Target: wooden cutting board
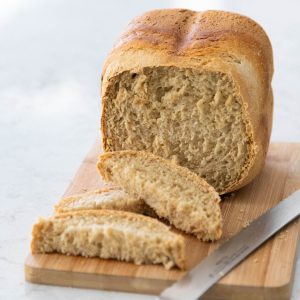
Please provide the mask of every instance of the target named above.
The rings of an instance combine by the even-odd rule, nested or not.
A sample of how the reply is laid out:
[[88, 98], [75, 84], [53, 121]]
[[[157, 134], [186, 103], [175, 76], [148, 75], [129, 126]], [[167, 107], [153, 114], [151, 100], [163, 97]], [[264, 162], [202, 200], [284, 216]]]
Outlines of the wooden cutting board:
[[[161, 266], [145, 265], [139, 266], [129, 263], [93, 258], [85, 258], [52, 254], [46, 255], [28, 255], [25, 264], [25, 275], [27, 281], [45, 284], [132, 292], [154, 294], [158, 294], [165, 288], [183, 276], [184, 272], [177, 270], [166, 270]], [[188, 259], [188, 267], [191, 268], [197, 264], [223, 242], [235, 234], [256, 218], [300, 187], [300, 144], [292, 143], [274, 143], [270, 146], [264, 171], [251, 183], [230, 196], [225, 197], [221, 204], [224, 223], [224, 231], [222, 239], [215, 243], [204, 243], [186, 235]], [[246, 259], [206, 293], [203, 299], [288, 299], [291, 293], [300, 226], [298, 219], [287, 226]], [[95, 166], [100, 150], [98, 141], [88, 154], [64, 195], [66, 196], [96, 189], [105, 185], [100, 179]]]

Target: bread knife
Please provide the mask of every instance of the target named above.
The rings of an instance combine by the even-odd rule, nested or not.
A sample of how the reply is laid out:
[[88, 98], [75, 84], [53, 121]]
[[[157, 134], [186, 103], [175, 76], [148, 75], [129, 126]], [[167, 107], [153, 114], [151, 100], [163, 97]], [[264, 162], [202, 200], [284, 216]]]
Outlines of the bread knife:
[[298, 190], [252, 222], [252, 223], [230, 239], [222, 244], [221, 246], [199, 264], [188, 272], [184, 277], [163, 291], [157, 299], [164, 300], [194, 300], [198, 299], [211, 287], [233, 268], [252, 252], [284, 226], [296, 218], [300, 215], [300, 190]]

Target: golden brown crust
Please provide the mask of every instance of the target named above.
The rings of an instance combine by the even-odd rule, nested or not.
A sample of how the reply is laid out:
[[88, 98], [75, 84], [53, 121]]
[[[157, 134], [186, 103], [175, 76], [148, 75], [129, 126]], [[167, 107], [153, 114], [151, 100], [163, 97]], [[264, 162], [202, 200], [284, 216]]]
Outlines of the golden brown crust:
[[102, 75], [102, 117], [101, 126], [104, 150], [109, 151], [106, 140], [107, 136], [105, 125], [107, 95], [108, 87], [112, 78], [122, 72], [128, 70], [136, 70], [149, 66], [172, 66], [184, 68], [192, 68], [202, 71], [212, 71], [225, 73], [231, 77], [239, 90], [243, 104], [248, 137], [252, 140], [248, 164], [243, 171], [241, 177], [222, 193], [229, 192], [241, 187], [250, 181], [259, 173], [263, 166], [268, 146], [271, 129], [273, 105], [272, 100], [271, 81], [273, 73], [273, 57], [271, 44], [265, 32], [256, 22], [242, 15], [221, 11], [212, 11], [198, 12], [181, 9], [167, 9], [148, 12], [132, 21], [118, 41], [105, 62]]

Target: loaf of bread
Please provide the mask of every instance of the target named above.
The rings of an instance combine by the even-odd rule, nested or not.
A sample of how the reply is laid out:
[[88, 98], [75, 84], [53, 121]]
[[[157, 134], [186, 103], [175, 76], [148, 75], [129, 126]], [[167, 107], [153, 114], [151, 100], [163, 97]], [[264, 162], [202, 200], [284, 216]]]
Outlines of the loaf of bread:
[[221, 194], [235, 190], [250, 182], [262, 169], [268, 147], [272, 122], [273, 101], [271, 83], [273, 72], [273, 61], [271, 44], [265, 32], [256, 22], [242, 15], [220, 11], [198, 12], [180, 9], [168, 9], [148, 12], [132, 21], [118, 41], [106, 60], [102, 75], [102, 128], [103, 146], [106, 151], [130, 150], [145, 150], [174, 161], [201, 176]]
[[176, 266], [182, 269], [185, 267], [185, 247], [184, 238], [178, 234], [171, 232], [168, 226], [152, 218], [128, 212], [108, 210], [89, 210], [75, 212], [58, 214], [48, 219], [41, 219], [33, 227], [31, 247], [32, 253], [50, 253], [55, 252], [70, 255], [79, 255], [87, 257], [98, 257], [106, 259], [115, 259], [132, 262], [136, 264], [163, 264], [167, 269]]
[[127, 211], [154, 216], [155, 214], [153, 210], [141, 199], [131, 196], [121, 189], [113, 187], [90, 192], [88, 192], [78, 195], [76, 195], [62, 199], [55, 207], [55, 213], [61, 213], [82, 210], [102, 209]]
[[134, 197], [141, 198], [155, 211], [158, 216], [166, 219], [177, 228], [191, 234], [204, 241], [217, 239], [221, 236], [222, 230], [222, 221], [219, 203], [220, 199], [216, 191], [204, 180], [186, 168], [177, 165], [167, 160], [147, 152], [126, 150], [124, 151], [108, 152], [101, 156], [98, 163], [98, 168], [104, 180], [111, 181], [115, 184], [123, 188], [126, 192]]

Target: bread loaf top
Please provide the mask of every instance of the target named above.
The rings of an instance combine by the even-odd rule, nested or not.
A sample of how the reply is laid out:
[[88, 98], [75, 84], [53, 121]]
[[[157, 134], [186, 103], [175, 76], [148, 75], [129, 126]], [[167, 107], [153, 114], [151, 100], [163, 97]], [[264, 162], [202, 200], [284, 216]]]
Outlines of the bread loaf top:
[[249, 18], [235, 13], [220, 11], [211, 11], [199, 12], [183, 9], [167, 9], [148, 12], [134, 19], [128, 26], [115, 45], [105, 62], [102, 75], [102, 99], [103, 103], [102, 126], [103, 146], [106, 151], [111, 151], [107, 143], [107, 132], [105, 116], [105, 103], [109, 97], [111, 79], [121, 73], [129, 70], [133, 72], [145, 67], [156, 67], [167, 66], [196, 69], [201, 72], [218, 72], [228, 75], [236, 86], [242, 102], [247, 135], [249, 139], [250, 150], [248, 163], [243, 169], [240, 177], [220, 193], [226, 193], [237, 189], [251, 181], [262, 169], [268, 147], [272, 124], [273, 99], [271, 85], [271, 81], [273, 73], [273, 59], [272, 48], [268, 37], [262, 28], [255, 22]]

